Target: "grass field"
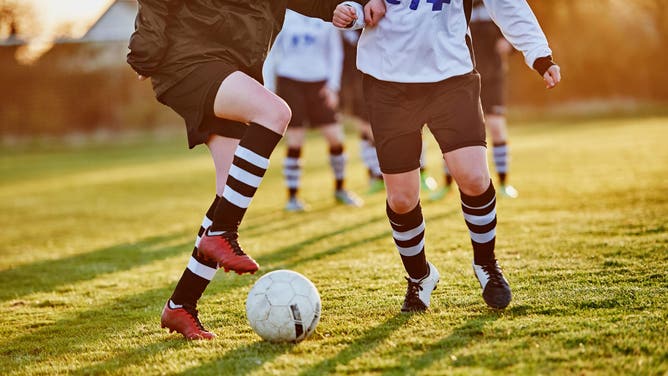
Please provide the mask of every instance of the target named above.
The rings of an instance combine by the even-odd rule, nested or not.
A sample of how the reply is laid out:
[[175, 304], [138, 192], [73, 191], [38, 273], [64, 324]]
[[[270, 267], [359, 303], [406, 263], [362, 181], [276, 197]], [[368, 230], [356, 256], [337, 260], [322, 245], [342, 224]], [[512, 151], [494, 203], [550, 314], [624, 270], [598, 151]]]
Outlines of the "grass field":
[[[521, 191], [518, 200], [499, 200], [497, 254], [514, 291], [514, 301], [503, 313], [486, 309], [470, 266], [472, 254], [457, 195], [452, 193], [439, 202], [423, 202], [427, 226], [427, 255], [442, 273], [429, 314], [400, 315], [405, 287], [404, 274], [384, 212], [384, 194], [366, 196], [366, 207], [356, 210], [335, 205], [331, 192], [332, 183], [323, 142], [317, 137], [308, 139], [302, 195], [313, 209], [300, 215], [282, 212], [285, 197], [280, 168], [284, 149], [281, 144], [241, 229], [243, 247], [262, 264], [262, 273], [286, 267], [308, 276], [322, 293], [323, 317], [315, 335], [297, 345], [273, 345], [260, 340], [245, 321], [244, 298], [258, 276], [238, 276], [219, 272], [200, 303], [201, 319], [219, 338], [210, 342], [188, 342], [159, 328], [159, 314], [189, 258], [195, 233], [215, 188], [209, 154], [202, 148], [188, 152], [183, 135], [151, 141], [147, 139], [72, 148], [53, 146], [35, 151], [4, 149], [0, 158], [0, 375], [168, 374], [281, 375], [359, 374], [370, 375], [583, 374], [668, 375], [668, 117], [523, 124], [512, 128], [512, 182]], [[349, 135], [349, 188], [363, 193], [366, 179], [353, 135]], [[429, 143], [429, 169], [440, 179], [441, 164], [436, 145]]]

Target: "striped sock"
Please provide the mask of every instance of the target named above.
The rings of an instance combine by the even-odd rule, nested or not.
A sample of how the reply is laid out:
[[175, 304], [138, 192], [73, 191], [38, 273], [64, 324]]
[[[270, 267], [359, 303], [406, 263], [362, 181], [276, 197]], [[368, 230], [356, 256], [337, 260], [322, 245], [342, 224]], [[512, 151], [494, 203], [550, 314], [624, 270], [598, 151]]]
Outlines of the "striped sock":
[[211, 231], [217, 231], [236, 232], [251, 201], [269, 165], [269, 157], [283, 136], [255, 123], [250, 123], [235, 152], [233, 161], [221, 199], [215, 211]]
[[336, 191], [343, 189], [343, 186], [345, 178], [345, 169], [347, 158], [342, 144], [337, 146], [331, 146], [329, 150], [330, 164], [335, 176], [336, 184]]
[[495, 190], [491, 180], [489, 187], [483, 194], [476, 196], [468, 196], [460, 191], [462, 209], [465, 221], [470, 233], [474, 254], [474, 263], [478, 265], [482, 265], [490, 263], [495, 260], [495, 256], [494, 252], [495, 246], [496, 225], [497, 221], [495, 208], [496, 204]]
[[286, 157], [283, 163], [283, 175], [291, 198], [295, 197], [300, 187], [301, 169], [301, 162], [300, 158], [302, 149], [298, 147], [299, 148], [288, 148]]
[[375, 146], [364, 134], [360, 141], [360, 151], [362, 160], [365, 165], [369, 171], [370, 176], [377, 178], [380, 178], [382, 175], [380, 168], [376, 150]]
[[501, 184], [505, 184], [507, 174], [509, 165], [509, 146], [504, 141], [503, 143], [493, 144], [493, 157], [496, 171], [499, 176], [500, 182]]
[[208, 262], [198, 258], [197, 251], [201, 238], [204, 232], [211, 224], [211, 218], [220, 199], [217, 195], [206, 214], [199, 229], [192, 254], [187, 267], [184, 271], [170, 299], [174, 304], [195, 306], [208, 285], [215, 275], [217, 267], [216, 262]]
[[394, 212], [386, 202], [386, 212], [391, 225], [394, 241], [403, 263], [405, 269], [411, 278], [416, 279], [420, 279], [429, 273], [429, 267], [426, 261], [424, 246], [425, 223], [423, 218], [420, 204], [418, 203], [414, 209], [404, 214], [399, 214]]

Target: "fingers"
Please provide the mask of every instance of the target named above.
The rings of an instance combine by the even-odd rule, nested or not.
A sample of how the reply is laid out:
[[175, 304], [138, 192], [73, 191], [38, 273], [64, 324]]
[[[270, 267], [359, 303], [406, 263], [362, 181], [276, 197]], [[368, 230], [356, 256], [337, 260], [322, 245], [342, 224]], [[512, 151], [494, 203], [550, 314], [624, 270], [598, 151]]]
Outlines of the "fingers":
[[557, 65], [552, 65], [544, 75], [544, 80], [546, 84], [546, 88], [550, 89], [555, 87], [561, 80], [560, 67]]
[[368, 2], [364, 8], [366, 26], [375, 26], [383, 17], [385, 13], [385, 3], [381, 0], [373, 0]]
[[357, 18], [355, 10], [350, 6], [340, 4], [335, 10], [333, 16], [332, 22], [336, 27], [343, 28], [347, 28], [355, 22]]

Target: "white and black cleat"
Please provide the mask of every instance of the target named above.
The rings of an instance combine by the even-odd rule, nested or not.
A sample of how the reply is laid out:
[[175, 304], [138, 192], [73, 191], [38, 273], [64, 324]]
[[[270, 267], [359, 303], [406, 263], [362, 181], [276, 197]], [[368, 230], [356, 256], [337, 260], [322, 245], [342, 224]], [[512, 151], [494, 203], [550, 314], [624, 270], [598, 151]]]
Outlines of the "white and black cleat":
[[429, 268], [429, 273], [424, 277], [418, 280], [413, 280], [412, 278], [406, 277], [408, 284], [404, 302], [401, 311], [404, 312], [422, 312], [427, 310], [430, 304], [431, 293], [436, 289], [440, 276], [438, 271], [434, 265], [428, 262]]
[[511, 301], [512, 297], [511, 289], [500, 268], [497, 261], [495, 259], [492, 263], [481, 265], [473, 264], [473, 269], [482, 289], [482, 295], [484, 300], [489, 307], [496, 309], [503, 309], [507, 307]]

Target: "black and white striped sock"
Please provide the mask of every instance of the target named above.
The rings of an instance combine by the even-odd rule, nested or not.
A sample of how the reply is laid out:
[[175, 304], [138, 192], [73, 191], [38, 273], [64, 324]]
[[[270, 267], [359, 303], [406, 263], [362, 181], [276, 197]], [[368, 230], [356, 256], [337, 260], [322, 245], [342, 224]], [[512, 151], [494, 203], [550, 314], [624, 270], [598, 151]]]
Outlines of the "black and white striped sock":
[[215, 211], [211, 228], [211, 232], [236, 232], [251, 201], [268, 167], [271, 154], [283, 136], [255, 123], [250, 123], [235, 152], [233, 160], [220, 202]]
[[509, 146], [504, 141], [503, 143], [493, 144], [493, 157], [496, 171], [499, 176], [500, 182], [501, 184], [505, 184], [506, 178], [508, 172], [509, 164]]
[[175, 305], [190, 305], [195, 306], [208, 285], [215, 275], [217, 267], [217, 263], [199, 259], [197, 255], [197, 251], [201, 238], [205, 231], [211, 224], [211, 218], [220, 199], [217, 195], [204, 217], [197, 236], [192, 254], [187, 267], [184, 271], [170, 299]]
[[386, 210], [388, 218], [392, 228], [393, 238], [398, 251], [400, 255], [405, 269], [411, 278], [416, 279], [420, 279], [429, 273], [429, 267], [426, 261], [424, 242], [425, 224], [422, 214], [421, 205], [418, 203], [414, 209], [404, 214], [399, 214], [393, 211], [386, 202]]
[[345, 169], [347, 157], [344, 151], [343, 144], [338, 146], [331, 146], [329, 150], [330, 164], [331, 167], [335, 176], [336, 190], [340, 190], [343, 189], [344, 182], [345, 178]]
[[301, 168], [301, 162], [300, 158], [302, 149], [298, 147], [299, 148], [288, 148], [286, 157], [283, 163], [283, 173], [286, 185], [288, 189], [290, 197], [295, 197], [300, 187], [300, 180], [302, 171]]
[[495, 248], [496, 226], [497, 222], [496, 213], [496, 195], [494, 187], [491, 181], [489, 187], [483, 194], [476, 196], [469, 196], [460, 191], [462, 209], [465, 221], [470, 233], [474, 254], [474, 263], [478, 265], [483, 265], [493, 262], [495, 258], [494, 250]]

